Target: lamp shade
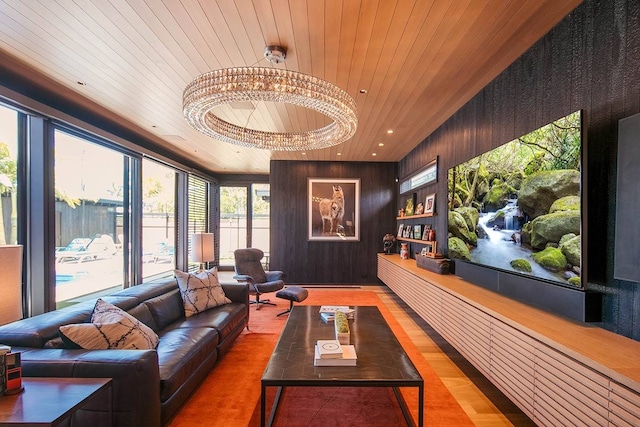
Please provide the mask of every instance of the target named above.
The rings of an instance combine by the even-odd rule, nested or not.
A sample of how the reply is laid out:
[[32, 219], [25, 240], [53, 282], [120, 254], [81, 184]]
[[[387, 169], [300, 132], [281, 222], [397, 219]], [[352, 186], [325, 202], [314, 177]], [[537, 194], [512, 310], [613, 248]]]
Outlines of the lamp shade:
[[23, 247], [20, 245], [0, 245], [0, 294], [3, 296], [0, 299], [0, 324], [5, 324], [22, 318], [22, 253]]
[[213, 261], [215, 259], [214, 250], [214, 233], [196, 233], [191, 235], [191, 255], [192, 261], [202, 263]]

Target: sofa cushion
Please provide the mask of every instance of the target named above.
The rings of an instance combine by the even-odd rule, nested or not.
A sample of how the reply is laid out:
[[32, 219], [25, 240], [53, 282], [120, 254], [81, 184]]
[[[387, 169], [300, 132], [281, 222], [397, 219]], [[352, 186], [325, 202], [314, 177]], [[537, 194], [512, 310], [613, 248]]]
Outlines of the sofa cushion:
[[186, 317], [190, 317], [196, 314], [201, 313], [211, 308], [230, 303], [232, 301], [226, 297], [217, 277], [217, 269], [216, 268], [196, 273], [186, 273], [179, 270], [174, 271], [178, 284], [183, 302]]
[[246, 304], [235, 303], [231, 303], [219, 307], [214, 310], [210, 310], [191, 317], [173, 323], [167, 328], [182, 328], [205, 327], [213, 328], [218, 331], [220, 336], [219, 341], [222, 342], [231, 334], [238, 325], [246, 320]]
[[160, 387], [161, 401], [163, 402], [173, 395], [176, 391], [198, 368], [203, 362], [212, 357], [216, 357], [216, 347], [218, 343], [218, 335], [215, 329], [208, 328], [181, 328], [168, 330], [160, 332], [160, 341], [157, 348], [160, 378], [161, 382]]
[[153, 317], [155, 324], [154, 330], [158, 332], [162, 330], [167, 326], [177, 320], [185, 318], [184, 309], [179, 290], [176, 285], [175, 290], [169, 292], [146, 301], [143, 303], [147, 306]]
[[142, 303], [127, 311], [131, 315], [155, 331], [157, 331], [157, 326], [154, 319], [152, 314], [147, 305]]
[[154, 349], [158, 343], [158, 337], [153, 330], [121, 309], [98, 298], [91, 319], [91, 323], [87, 323], [64, 325], [59, 328], [62, 340], [73, 348], [74, 345], [84, 349]]

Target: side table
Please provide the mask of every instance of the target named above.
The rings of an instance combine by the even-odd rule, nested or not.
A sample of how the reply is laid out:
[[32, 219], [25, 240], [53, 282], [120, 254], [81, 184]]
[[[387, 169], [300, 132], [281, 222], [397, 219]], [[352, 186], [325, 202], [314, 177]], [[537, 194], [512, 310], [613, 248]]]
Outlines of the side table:
[[0, 426], [24, 426], [36, 427], [45, 426], [72, 425], [111, 426], [112, 422], [111, 378], [57, 378], [23, 377], [22, 382], [25, 391], [16, 395], [0, 396]]

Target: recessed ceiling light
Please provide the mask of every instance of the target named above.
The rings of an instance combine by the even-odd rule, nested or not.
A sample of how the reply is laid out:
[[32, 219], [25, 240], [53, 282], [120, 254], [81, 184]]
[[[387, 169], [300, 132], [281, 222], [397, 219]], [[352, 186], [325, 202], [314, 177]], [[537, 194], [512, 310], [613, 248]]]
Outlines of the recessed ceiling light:
[[339, 152], [338, 151], [337, 156], [341, 156], [342, 154], [343, 153]]
[[86, 83], [81, 81], [77, 81], [77, 84], [82, 86], [86, 86], [87, 85]]
[[372, 153], [372, 156], [377, 156], [377, 153], [373, 152], [375, 153]]
[[306, 152], [304, 152], [300, 153], [304, 156], [306, 155]]
[[361, 89], [358, 91], [362, 94], [366, 94], [367, 92], [367, 90], [365, 89]]
[[384, 147], [384, 143], [379, 143], [378, 146], [382, 147], [383, 145]]
[[387, 134], [392, 134], [394, 131], [392, 129], [388, 129], [390, 130], [387, 130]]

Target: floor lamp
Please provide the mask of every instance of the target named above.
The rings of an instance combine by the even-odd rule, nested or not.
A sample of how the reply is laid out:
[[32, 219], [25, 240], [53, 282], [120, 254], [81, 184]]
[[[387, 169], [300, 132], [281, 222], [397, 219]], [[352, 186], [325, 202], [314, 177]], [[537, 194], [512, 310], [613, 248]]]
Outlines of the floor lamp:
[[0, 299], [0, 324], [4, 324], [21, 319], [22, 319], [22, 254], [23, 249], [22, 245], [0, 245], [0, 294], [3, 296]]
[[191, 235], [191, 255], [192, 261], [200, 263], [198, 272], [202, 272], [204, 269], [204, 263], [216, 260], [215, 259], [214, 248], [214, 237], [213, 233], [196, 233]]

